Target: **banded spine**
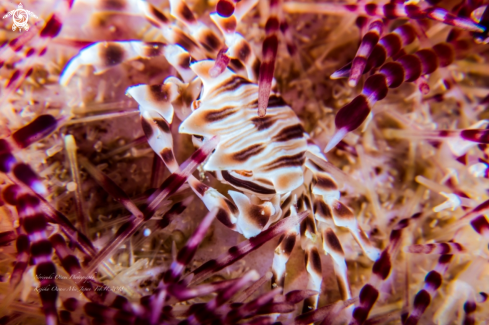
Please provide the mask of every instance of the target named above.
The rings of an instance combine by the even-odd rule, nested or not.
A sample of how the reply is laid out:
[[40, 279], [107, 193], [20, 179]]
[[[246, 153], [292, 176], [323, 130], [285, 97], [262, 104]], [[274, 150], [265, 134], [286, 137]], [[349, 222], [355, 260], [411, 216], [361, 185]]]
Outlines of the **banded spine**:
[[265, 117], [268, 104], [274, 72], [279, 40], [278, 39], [278, 34], [280, 27], [278, 15], [281, 3], [280, 0], [270, 0], [270, 14], [265, 27], [266, 37], [263, 42], [262, 51], [262, 61], [258, 81], [258, 116]]
[[448, 267], [448, 265], [454, 255], [442, 255], [439, 259], [435, 269], [431, 271], [426, 275], [423, 288], [415, 295], [413, 305], [413, 309], [409, 315], [403, 320], [403, 325], [416, 325], [419, 321], [424, 312], [431, 302], [435, 293], [442, 284], [442, 278]]
[[383, 24], [381, 20], [375, 20], [371, 22], [368, 28], [368, 32], [363, 36], [361, 43], [357, 52], [351, 64], [351, 68], [348, 83], [350, 87], [355, 87], [359, 79], [363, 73], [365, 68], [367, 64], [367, 61], [379, 39], [383, 31]]
[[419, 50], [413, 55], [409, 54], [399, 57], [396, 61], [383, 64], [378, 73], [372, 75], [366, 80], [362, 90], [362, 94], [353, 99], [350, 103], [340, 109], [337, 113], [335, 119], [336, 132], [326, 147], [325, 152], [331, 150], [348, 133], [358, 128], [367, 118], [371, 113], [371, 109], [376, 102], [384, 99], [387, 95], [389, 88], [397, 88], [404, 82], [411, 82], [415, 81], [423, 75], [430, 74], [437, 70], [438, 67], [444, 67], [449, 65], [454, 61], [457, 49], [452, 44], [446, 43], [441, 43], [434, 46], [433, 49], [423, 49]]
[[421, 214], [415, 214], [410, 218], [401, 220], [396, 224], [391, 232], [388, 245], [382, 252], [379, 257], [375, 262], [372, 269], [372, 276], [369, 282], [361, 288], [359, 295], [359, 304], [353, 311], [351, 324], [360, 325], [365, 323], [371, 310], [378, 299], [380, 294], [378, 287], [383, 282], [390, 276], [392, 268], [392, 263], [398, 252], [402, 237], [403, 230], [408, 227], [412, 220], [419, 218]]
[[431, 19], [442, 23], [469, 31], [482, 33], [486, 31], [486, 27], [471, 20], [463, 17], [458, 17], [450, 13], [446, 9], [434, 6], [424, 5], [393, 3], [392, 2], [381, 5], [371, 2], [350, 5], [346, 4], [314, 3], [286, 2], [283, 6], [283, 10], [290, 13], [315, 13], [339, 15], [351, 14], [364, 15], [375, 17], [391, 19], [401, 18], [422, 19]]
[[[38, 35], [31, 38], [22, 39], [21, 43], [32, 41], [29, 48], [25, 54], [25, 60], [17, 64], [16, 68], [12, 73], [0, 97], [0, 106], [2, 106], [9, 100], [11, 95], [15, 92], [22, 83], [26, 79], [32, 74], [34, 68], [34, 64], [37, 58], [44, 56], [52, 39], [56, 37], [61, 31], [63, 23], [67, 16], [73, 4], [73, 0], [57, 0], [55, 4], [55, 12], [51, 14], [42, 28], [40, 28]], [[16, 50], [20, 51], [23, 46], [19, 43]]]

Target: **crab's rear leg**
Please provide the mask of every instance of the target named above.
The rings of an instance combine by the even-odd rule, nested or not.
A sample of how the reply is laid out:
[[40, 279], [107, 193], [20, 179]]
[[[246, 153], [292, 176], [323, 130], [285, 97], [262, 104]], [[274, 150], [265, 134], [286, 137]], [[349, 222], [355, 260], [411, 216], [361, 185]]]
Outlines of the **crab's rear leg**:
[[[286, 265], [290, 257], [295, 245], [300, 232], [299, 227], [293, 227], [287, 231], [284, 235], [282, 235], [274, 252], [274, 257], [272, 263], [272, 275], [271, 284], [272, 288], [279, 287], [284, 288], [285, 281]], [[296, 204], [293, 197], [289, 196], [282, 204], [281, 208], [284, 213], [284, 217], [288, 217], [297, 215], [297, 211], [294, 205]]]
[[[305, 253], [305, 267], [309, 277], [308, 282], [307, 289], [313, 290], [317, 292], [321, 292], [322, 278], [322, 268], [320, 255], [316, 243], [318, 236], [316, 221], [312, 212], [312, 205], [308, 195], [302, 194], [297, 203], [298, 211], [300, 212], [309, 211], [308, 215], [302, 222], [300, 226], [301, 246]], [[306, 312], [316, 309], [319, 297], [319, 294], [305, 299], [302, 312]]]
[[308, 160], [306, 161], [306, 165], [313, 173], [312, 193], [323, 201], [326, 205], [325, 215], [330, 215], [334, 221], [334, 225], [348, 228], [357, 242], [368, 257], [374, 261], [378, 259], [379, 255], [379, 250], [373, 246], [364, 232], [358, 223], [353, 213], [349, 208], [339, 201], [340, 194], [338, 185], [337, 184], [330, 174], [323, 170], [319, 166]]

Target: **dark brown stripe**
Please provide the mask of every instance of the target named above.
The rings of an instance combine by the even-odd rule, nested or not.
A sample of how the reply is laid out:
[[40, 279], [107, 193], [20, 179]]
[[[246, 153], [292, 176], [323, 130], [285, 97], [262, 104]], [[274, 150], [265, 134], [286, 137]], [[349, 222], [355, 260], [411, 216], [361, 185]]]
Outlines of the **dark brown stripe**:
[[195, 22], [195, 18], [192, 12], [188, 6], [183, 2], [182, 1], [179, 10], [181, 12], [179, 12], [182, 16], [183, 18], [189, 22]]
[[160, 23], [167, 24], [170, 22], [168, 18], [165, 16], [163, 12], [162, 12], [158, 9], [152, 5], [150, 5], [150, 12], [158, 19]]
[[290, 256], [291, 253], [295, 245], [296, 240], [296, 236], [297, 237], [295, 233], [291, 234], [286, 235], [281, 244], [281, 246], [283, 249], [283, 255]]
[[227, 227], [233, 229], [235, 226], [232, 222], [229, 214], [223, 209], [219, 209], [218, 213], [217, 211], [216, 219], [217, 219]]
[[106, 65], [104, 66], [113, 66], [119, 64], [124, 60], [125, 52], [124, 48], [118, 44], [114, 43], [107, 43], [107, 45], [106, 46], [102, 46], [100, 52], [100, 57], [104, 59], [105, 60], [104, 64]]
[[251, 121], [257, 129], [259, 131], [265, 130], [269, 128], [274, 124], [276, 120], [272, 117], [269, 115], [268, 115], [264, 117], [256, 117], [251, 119]]
[[325, 232], [325, 236], [324, 237], [327, 242], [329, 247], [336, 252], [342, 255], [344, 254], [341, 244], [339, 240], [334, 232], [331, 228], [327, 228]]
[[227, 92], [232, 92], [244, 85], [247, 85], [252, 83], [240, 76], [234, 75], [232, 78], [228, 79], [222, 84], [216, 87], [216, 92], [214, 95], [216, 96], [222, 93]]
[[184, 33], [178, 30], [175, 30], [175, 44], [179, 44], [182, 48], [186, 49], [190, 53], [199, 47], [197, 44]]
[[233, 106], [227, 106], [218, 111], [213, 111], [206, 114], [205, 117], [206, 122], [215, 122], [224, 119], [229, 116], [232, 115], [238, 111], [238, 108]]
[[103, 0], [98, 2], [100, 3], [99, 5], [100, 9], [105, 10], [122, 10], [126, 7], [127, 3], [125, 0]]
[[254, 224], [255, 225], [261, 229], [263, 229], [267, 223], [270, 217], [270, 215], [266, 214], [266, 213], [262, 215], [262, 212], [264, 208], [259, 206], [252, 206], [249, 210], [248, 212], [250, 219]]
[[221, 47], [221, 42], [213, 32], [209, 30], [203, 38], [202, 42], [201, 43], [204, 48], [208, 51], [210, 52], [214, 52], [218, 51]]
[[153, 121], [162, 132], [169, 134], [171, 134], [171, 131], [169, 126], [165, 119], [161, 118], [153, 118]]
[[142, 128], [144, 132], [147, 139], [150, 139], [153, 135], [153, 131], [151, 126], [146, 119], [142, 116], [140, 116], [140, 117]]
[[157, 42], [148, 42], [146, 43], [145, 43], [143, 55], [147, 57], [152, 57], [161, 56], [166, 45], [165, 43]]
[[288, 127], [283, 128], [279, 133], [272, 138], [273, 141], [282, 142], [288, 141], [293, 139], [302, 138], [303, 138], [304, 134], [304, 130], [302, 126], [300, 124], [296, 124]]
[[312, 270], [313, 270], [318, 274], [322, 274], [322, 269], [320, 256], [317, 248], [316, 247], [312, 247], [309, 253], [310, 254], [309, 259], [310, 257], [310, 263]]
[[342, 218], [346, 218], [350, 219], [355, 217], [354, 216], [351, 210], [349, 209], [339, 201], [335, 201], [333, 204], [333, 208], [334, 212], [338, 217]]
[[167, 102], [169, 99], [169, 94], [164, 85], [153, 85], [149, 86], [150, 91], [150, 95], [152, 99], [158, 102]]
[[236, 49], [238, 57], [242, 62], [247, 62], [251, 54], [251, 49], [248, 43], [244, 42], [243, 41], [237, 49]]
[[245, 70], [246, 67], [245, 66], [239, 59], [235, 58], [231, 58], [229, 64], [229, 68], [235, 72], [237, 72]]
[[287, 156], [281, 157], [275, 160], [266, 166], [265, 171], [270, 171], [281, 168], [298, 166], [302, 166], [305, 160], [303, 152], [300, 153], [292, 156]]
[[316, 199], [314, 203], [314, 213], [325, 219], [330, 219], [332, 218], [332, 214], [331, 209], [325, 202], [319, 199]]
[[230, 209], [231, 213], [235, 214], [235, 215], [239, 213], [239, 210], [238, 209], [233, 202], [226, 198], [224, 200], [229, 209]]
[[174, 160], [174, 156], [172, 150], [169, 148], [164, 148], [161, 152], [160, 154], [163, 160], [166, 164], [171, 164]]
[[253, 182], [249, 181], [242, 180], [234, 177], [226, 171], [221, 171], [222, 175], [224, 179], [225, 180], [234, 186], [246, 189], [258, 194], [274, 194], [276, 193], [274, 189], [269, 189], [261, 186]]
[[247, 161], [250, 157], [255, 156], [261, 153], [265, 148], [262, 144], [254, 144], [236, 153], [232, 156], [234, 160], [241, 162]]
[[329, 191], [334, 191], [338, 189], [337, 185], [331, 177], [324, 175], [316, 175], [315, 180], [315, 186], [321, 189]]

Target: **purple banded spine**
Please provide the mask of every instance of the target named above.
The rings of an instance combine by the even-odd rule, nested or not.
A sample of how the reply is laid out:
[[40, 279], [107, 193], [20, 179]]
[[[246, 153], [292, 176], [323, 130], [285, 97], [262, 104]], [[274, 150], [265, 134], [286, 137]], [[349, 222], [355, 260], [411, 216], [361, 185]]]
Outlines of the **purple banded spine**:
[[363, 88], [362, 93], [338, 111], [335, 118], [336, 131], [333, 137], [328, 144], [325, 151], [331, 150], [347, 133], [359, 128], [369, 115], [374, 104], [387, 96], [389, 88], [395, 88], [399, 86], [404, 82], [413, 82], [423, 75], [433, 73], [440, 65], [440, 61], [447, 65], [453, 62], [454, 54], [454, 48], [447, 43], [438, 44], [438, 52], [442, 52], [442, 46], [445, 50], [442, 54], [438, 55], [434, 49], [423, 49], [418, 51], [413, 55], [403, 55], [394, 62], [389, 62], [385, 64], [380, 68], [379, 72], [369, 77], [366, 81]]
[[226, 51], [229, 49], [225, 48], [220, 50], [219, 51], [216, 58], [214, 66], [209, 70], [209, 75], [214, 78], [218, 76], [225, 70], [228, 65], [230, 61], [230, 58], [226, 55]]
[[86, 270], [87, 274], [92, 274], [102, 261], [113, 253], [122, 243], [139, 229], [145, 221], [149, 220], [153, 216], [154, 212], [161, 202], [174, 193], [183, 185], [188, 178], [203, 161], [210, 155], [217, 145], [219, 140], [217, 136], [203, 143], [205, 144], [183, 163], [178, 170], [171, 174], [155, 192], [149, 198], [149, 205], [143, 212], [143, 218], [133, 218], [119, 228], [114, 239], [95, 256]]
[[434, 295], [438, 289], [442, 284], [442, 277], [446, 271], [449, 263], [454, 255], [442, 255], [439, 260], [435, 269], [431, 271], [426, 275], [424, 283], [424, 287], [415, 295], [413, 305], [413, 310], [407, 317], [403, 323], [403, 325], [417, 325], [421, 317], [430, 304], [432, 299]]
[[194, 314], [189, 317], [187, 321], [190, 324], [194, 325], [206, 323], [212, 319], [216, 319], [217, 313], [222, 305], [232, 298], [235, 294], [252, 281], [256, 281], [259, 277], [257, 272], [253, 270], [246, 273], [242, 277], [231, 283], [231, 285], [225, 290], [220, 291], [215, 298], [211, 300], [207, 303], [196, 310]]
[[216, 5], [216, 10], [219, 15], [223, 17], [227, 18], [233, 15], [235, 10], [235, 5], [233, 0], [219, 0]]
[[20, 182], [24, 184], [31, 189], [36, 193], [40, 195], [44, 195], [47, 194], [47, 189], [29, 165], [23, 163], [19, 163], [14, 166], [12, 171], [14, 175]]
[[452, 242], [448, 242], [444, 243], [437, 243], [431, 244], [415, 245], [407, 246], [405, 249], [406, 252], [417, 254], [455, 254], [464, 253], [465, 251], [464, 247], [461, 244]]
[[471, 225], [474, 230], [481, 235], [486, 238], [489, 238], [489, 223], [484, 215], [479, 215], [470, 222]]
[[439, 7], [429, 6], [424, 3], [420, 5], [410, 4], [405, 4], [397, 2], [389, 2], [384, 5], [380, 5], [372, 2], [368, 3], [341, 5], [334, 3], [314, 3], [292, 2], [287, 2], [284, 7], [287, 12], [296, 13], [312, 13], [335, 14], [348, 14], [367, 15], [373, 17], [377, 17], [391, 19], [401, 18], [405, 17], [413, 19], [423, 19], [427, 18], [437, 21], [469, 31], [482, 33], [486, 31], [486, 27], [482, 23], [478, 24], [467, 18], [455, 16], [444, 9]]
[[374, 20], [369, 26], [368, 31], [363, 37], [359, 48], [354, 59], [353, 59], [348, 82], [351, 87], [355, 87], [364, 70], [367, 63], [368, 58], [371, 54], [375, 46], [378, 42], [379, 38], [383, 31], [383, 24], [381, 20]]
[[[385, 62], [387, 58], [394, 57], [399, 54], [402, 48], [412, 43], [416, 38], [416, 33], [413, 27], [409, 24], [405, 24], [398, 27], [392, 32], [382, 37], [372, 49], [370, 54], [366, 58], [365, 66], [362, 72], [365, 74], [375, 67], [379, 67]], [[351, 74], [353, 62], [351, 62], [331, 75], [332, 80], [345, 77]]]
[[58, 294], [55, 280], [56, 268], [52, 261], [52, 246], [47, 237], [46, 233], [47, 221], [45, 216], [40, 207], [41, 202], [38, 198], [27, 193], [21, 193], [18, 198], [17, 207], [20, 223], [28, 237], [30, 244], [30, 252], [33, 262], [36, 266], [35, 274], [40, 283], [39, 292], [47, 325], [57, 324], [58, 320], [56, 302]]
[[46, 137], [52, 133], [57, 128], [58, 122], [52, 115], [47, 114], [45, 115], [41, 115], [35, 118], [35, 119], [12, 134], [13, 139], [19, 148], [25, 148], [33, 143], [38, 141]]
[[361, 289], [359, 297], [359, 304], [353, 311], [351, 325], [358, 325], [362, 324], [366, 321], [371, 310], [378, 298], [380, 293], [377, 288], [389, 277], [392, 269], [392, 261], [395, 257], [399, 248], [401, 241], [401, 237], [403, 230], [409, 226], [411, 220], [416, 219], [421, 215], [415, 213], [411, 218], [400, 220], [395, 226], [391, 232], [388, 245], [382, 252], [379, 258], [375, 262], [372, 269], [372, 277], [369, 282]]
[[261, 118], [265, 116], [270, 94], [272, 81], [274, 75], [275, 63], [278, 47], [278, 33], [280, 25], [278, 16], [278, 12], [280, 4], [280, 0], [270, 0], [270, 15], [266, 23], [265, 29], [266, 33], [266, 37], [263, 42], [262, 51], [262, 61], [259, 72], [258, 85], [259, 85], [258, 106], [258, 114]]
[[212, 222], [215, 218], [218, 212], [218, 208], [214, 208], [209, 212], [207, 214], [199, 225], [194, 233], [183, 248], [179, 252], [175, 261], [171, 264], [170, 269], [164, 276], [164, 283], [178, 282], [186, 266], [189, 264], [196, 252], [199, 244], [201, 243], [205, 236]]
[[29, 250], [30, 244], [29, 237], [23, 232], [17, 237], [16, 244], [17, 252], [17, 256], [14, 268], [11, 274], [10, 281], [10, 286], [15, 287], [19, 284], [26, 269], [28, 265], [29, 259], [30, 253], [29, 255]]
[[0, 171], [4, 173], [9, 173], [12, 169], [16, 162], [16, 160], [12, 153], [12, 149], [10, 145], [6, 139], [0, 139]]
[[474, 314], [477, 308], [476, 303], [474, 300], [469, 300], [464, 303], [464, 313], [465, 313], [462, 325], [475, 325], [475, 319]]

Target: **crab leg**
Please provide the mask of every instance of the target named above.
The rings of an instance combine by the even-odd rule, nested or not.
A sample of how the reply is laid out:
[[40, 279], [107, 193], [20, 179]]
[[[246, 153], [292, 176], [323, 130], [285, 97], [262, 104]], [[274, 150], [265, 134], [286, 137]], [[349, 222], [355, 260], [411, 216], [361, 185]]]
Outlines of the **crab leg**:
[[[192, 11], [183, 0], [170, 0], [170, 10], [172, 16], [186, 25], [191, 35], [210, 56], [215, 57], [215, 56], [223, 46], [223, 45], [220, 39], [212, 30], [202, 23], [197, 21], [196, 17], [193, 15]], [[174, 44], [180, 44], [182, 43], [174, 42]]]
[[[161, 87], [141, 85], [129, 88], [128, 93], [140, 104], [141, 120], [144, 131], [152, 148], [172, 172], [178, 167], [177, 163], [173, 153], [173, 142], [170, 127], [174, 111], [172, 103], [177, 96], [175, 85], [168, 81]], [[233, 191], [228, 191], [237, 206], [217, 191], [199, 181], [191, 175], [188, 181], [191, 187], [210, 211], [215, 207], [219, 208], [218, 219], [226, 226], [241, 233], [248, 238], [257, 234], [280, 216], [278, 205], [278, 196], [273, 203], [266, 202], [259, 205], [254, 204], [243, 194]], [[167, 96], [157, 96], [160, 91]]]
[[221, 3], [231, 3], [228, 1], [221, 1], [216, 5], [217, 13], [210, 14], [210, 18], [214, 21], [221, 31], [225, 38], [226, 48], [221, 49], [216, 59], [215, 65], [210, 72], [211, 76], [217, 76], [222, 73], [228, 64], [238, 74], [254, 82], [258, 80], [257, 69], [260, 65], [259, 61], [252, 50], [250, 44], [245, 40], [243, 36], [236, 32], [236, 28], [243, 15], [257, 3], [257, 0], [251, 0], [249, 1], [241, 1], [236, 4], [236, 13], [226, 16], [230, 8], [224, 8], [225, 13], [219, 13]]
[[[297, 203], [298, 211], [302, 212], [305, 211], [309, 212], [307, 217], [302, 222], [300, 226], [300, 230], [301, 246], [305, 253], [305, 265], [308, 276], [308, 285], [307, 289], [313, 290], [317, 292], [321, 292], [322, 276], [322, 271], [321, 260], [318, 249], [316, 246], [314, 238], [316, 238], [318, 233], [315, 219], [312, 213], [312, 206], [308, 197], [304, 194], [302, 194]], [[302, 312], [307, 312], [316, 309], [319, 297], [318, 295], [307, 298], [304, 303]]]
[[356, 219], [353, 213], [349, 208], [339, 201], [340, 194], [338, 186], [330, 174], [323, 170], [322, 168], [311, 161], [307, 161], [306, 165], [313, 173], [312, 193], [317, 197], [322, 199], [316, 200], [314, 204], [317, 218], [320, 221], [328, 222], [331, 217], [336, 226], [347, 227], [359, 245], [368, 257], [375, 262], [379, 256], [379, 251], [370, 242], [368, 238]]
[[[290, 257], [298, 236], [299, 236], [299, 230], [295, 227], [291, 227], [285, 234], [281, 236], [277, 247], [274, 252], [274, 257], [272, 263], [272, 275], [271, 284], [272, 288], [278, 287], [280, 288], [284, 288], [286, 265]], [[290, 215], [297, 215], [296, 207], [290, 206]], [[283, 208], [282, 211], [286, 211]]]

